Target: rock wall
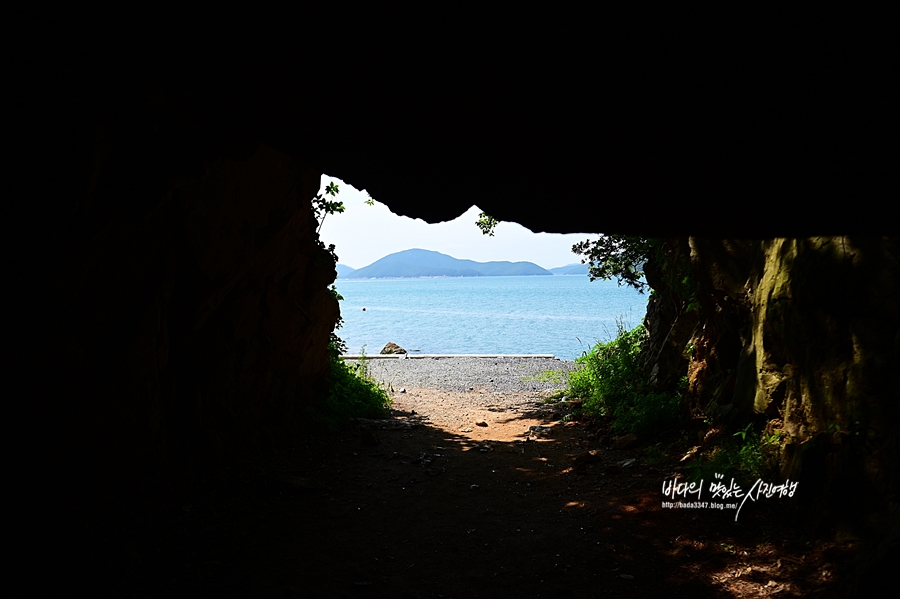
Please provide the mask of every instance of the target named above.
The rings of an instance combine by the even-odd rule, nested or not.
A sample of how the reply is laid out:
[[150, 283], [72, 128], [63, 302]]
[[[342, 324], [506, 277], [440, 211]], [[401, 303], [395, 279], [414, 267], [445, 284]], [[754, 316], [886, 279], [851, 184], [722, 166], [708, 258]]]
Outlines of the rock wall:
[[652, 384], [659, 392], [675, 392], [688, 366], [688, 357], [685, 353], [685, 346], [697, 327], [698, 311], [691, 305], [690, 288], [683, 280], [689, 270], [689, 258], [690, 250], [687, 237], [663, 238], [659, 256], [651, 257], [644, 268], [647, 281], [652, 289], [644, 322], [648, 335], [648, 344], [644, 352], [645, 369]]
[[[741, 424], [754, 419], [783, 434], [782, 475], [802, 482], [806, 513], [813, 515], [813, 525], [844, 523], [857, 535], [877, 534], [897, 512], [900, 479], [893, 461], [898, 449], [898, 435], [893, 425], [900, 417], [900, 385], [896, 375], [900, 357], [900, 245], [897, 237], [855, 236], [755, 240], [689, 239], [690, 277], [694, 278], [696, 309], [694, 330], [685, 335], [678, 323], [688, 317], [674, 310], [649, 310], [651, 345], [658, 348], [647, 370], [661, 381], [688, 374], [688, 398], [695, 411], [715, 416], [721, 424]], [[661, 278], [656, 305], [684, 302], [684, 289], [666, 286]]]
[[784, 473], [800, 480], [806, 478], [817, 503], [835, 511], [823, 517], [858, 520], [856, 527], [876, 531], [883, 527], [886, 510], [897, 508], [900, 483], [894, 462], [899, 438], [892, 424], [900, 417], [900, 388], [895, 367], [900, 363], [900, 274], [897, 238], [832, 237], [828, 238], [773, 240], [763, 246], [764, 267], [758, 280], [753, 281], [751, 337], [744, 361], [757, 372], [755, 385], [746, 385], [734, 399], [781, 420], [790, 442], [784, 447]]
[[285, 423], [302, 416], [304, 407], [327, 388], [328, 365], [326, 347], [340, 308], [327, 289], [336, 276], [334, 261], [319, 245], [310, 201], [320, 188], [320, 174], [299, 160], [262, 144], [250, 144], [232, 157], [192, 149], [192, 170], [180, 175], [156, 154], [160, 133], [132, 137], [117, 126], [96, 137], [88, 194], [71, 211], [66, 243], [56, 257], [53, 274], [58, 279], [53, 316], [57, 319], [58, 383], [48, 410], [48, 443], [65, 450], [53, 460], [68, 483], [96, 499], [151, 494], [158, 482], [188, 483], [200, 465], [246, 447], [260, 446], [276, 438]]

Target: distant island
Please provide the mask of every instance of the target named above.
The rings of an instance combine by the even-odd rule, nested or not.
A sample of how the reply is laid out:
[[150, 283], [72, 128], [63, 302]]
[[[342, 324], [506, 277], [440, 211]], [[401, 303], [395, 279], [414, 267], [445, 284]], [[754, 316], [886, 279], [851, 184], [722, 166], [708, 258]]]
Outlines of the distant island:
[[355, 270], [344, 265], [337, 265], [338, 277], [342, 279], [434, 277], [520, 276], [551, 276], [555, 273], [530, 262], [493, 261], [483, 263], [470, 260], [462, 260], [434, 251], [418, 249], [410, 249], [386, 256], [368, 266]]
[[338, 278], [348, 278], [352, 273], [357, 270], [342, 264], [337, 264], [336, 267]]
[[531, 262], [522, 262], [496, 261], [483, 263], [470, 260], [462, 260], [434, 251], [419, 249], [411, 249], [389, 255], [363, 268], [357, 269], [341, 264], [335, 265], [339, 279], [446, 277], [558, 275], [587, 275], [589, 265], [576, 263], [549, 269], [545, 269]]
[[569, 265], [548, 269], [555, 275], [588, 275], [588, 264], [574, 263]]

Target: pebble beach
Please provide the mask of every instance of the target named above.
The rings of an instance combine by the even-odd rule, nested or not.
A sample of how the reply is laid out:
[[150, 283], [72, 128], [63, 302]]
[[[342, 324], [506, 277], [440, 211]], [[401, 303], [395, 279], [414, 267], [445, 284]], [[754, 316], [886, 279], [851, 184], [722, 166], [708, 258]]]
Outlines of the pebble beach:
[[[568, 373], [577, 368], [574, 362], [554, 358], [510, 357], [454, 357], [391, 358], [374, 358], [365, 360], [370, 376], [387, 385], [391, 385], [396, 390], [403, 387], [423, 387], [458, 392], [477, 390], [493, 393], [522, 393], [551, 391], [565, 388]], [[347, 364], [356, 364], [357, 360], [347, 360]]]

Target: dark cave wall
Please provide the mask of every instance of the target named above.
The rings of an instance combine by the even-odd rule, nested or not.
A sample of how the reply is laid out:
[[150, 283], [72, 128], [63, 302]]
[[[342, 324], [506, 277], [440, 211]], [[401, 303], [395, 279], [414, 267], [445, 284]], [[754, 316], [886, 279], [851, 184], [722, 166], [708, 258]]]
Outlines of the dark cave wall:
[[[900, 419], [900, 387], [896, 375], [900, 350], [900, 239], [888, 236], [845, 236], [837, 237], [754, 239], [716, 239], [696, 237], [666, 241], [671, 250], [663, 264], [652, 264], [647, 278], [658, 287], [647, 316], [652, 350], [646, 369], [661, 388], [670, 389], [679, 376], [688, 376], [687, 400], [692, 411], [713, 417], [720, 426], [739, 426], [753, 420], [770, 432], [783, 432], [780, 451], [783, 476], [802, 482], [805, 516], [819, 524], [849, 523], [855, 534], [875, 535], [897, 509], [900, 478], [894, 462], [898, 451], [898, 434], [890, 424]], [[690, 290], [658, 274], [666, 266], [693, 278]], [[690, 299], [696, 300], [696, 310], [680, 310]], [[690, 263], [686, 272], [682, 261], [687, 251]]]
[[[118, 481], [189, 480], [201, 461], [268, 441], [325, 390], [327, 370], [325, 348], [339, 309], [326, 289], [336, 276], [329, 255], [317, 247], [310, 201], [319, 188], [319, 172], [303, 158], [258, 142], [259, 136], [190, 114], [181, 107], [141, 126], [113, 120], [96, 129], [81, 173], [87, 192], [65, 209], [67, 226], [53, 260], [54, 312], [59, 371], [51, 402], [58, 433], [54, 441], [69, 448], [59, 469], [79, 480]], [[882, 425], [896, 417], [896, 387], [885, 374], [897, 358], [897, 343], [885, 332], [897, 329], [897, 239], [858, 236], [770, 240], [670, 237], [663, 244], [664, 263], [648, 265], [647, 279], [657, 290], [648, 308], [648, 372], [660, 388], [671, 390], [687, 375], [692, 409], [712, 409], [727, 422], [758, 413], [781, 421], [792, 442], [784, 450], [787, 474], [809, 473], [829, 462], [862, 469], [884, 503], [896, 491], [888, 457], [896, 455], [896, 439]], [[814, 446], [821, 456], [803, 463], [796, 450]], [[824, 486], [841, 475], [817, 475]], [[837, 424], [843, 432], [822, 442]], [[841, 458], [828, 457], [841, 442]]]
[[807, 482], [818, 503], [829, 506], [825, 517], [855, 520], [869, 532], [879, 531], [888, 508], [897, 509], [900, 480], [894, 463], [899, 439], [893, 423], [900, 417], [900, 387], [895, 374], [900, 361], [900, 255], [897, 237], [845, 237], [772, 240], [762, 246], [762, 269], [753, 283], [750, 352], [744, 356], [745, 370], [755, 369], [757, 376], [735, 391], [735, 403], [781, 420], [789, 441], [783, 448], [783, 473]]
[[[449, 73], [427, 61], [387, 73], [373, 51], [350, 72], [288, 51], [257, 62], [245, 56], [214, 56], [207, 65], [183, 60], [137, 64], [105, 47], [92, 56], [79, 56], [78, 47], [59, 48], [46, 68], [29, 68], [26, 154], [36, 157], [23, 210], [27, 237], [17, 247], [38, 265], [19, 260], [33, 329], [23, 337], [26, 388], [37, 390], [34, 446], [47, 446], [45, 463], [68, 479], [140, 477], [192, 472], [191, 460], [264, 439], [278, 427], [266, 424], [295, 412], [322, 388], [327, 335], [337, 316], [337, 305], [325, 293], [334, 268], [316, 248], [309, 205], [323, 171], [366, 190], [397, 212], [433, 222], [456, 217], [474, 203], [500, 219], [514, 220], [536, 231], [588, 231], [683, 236], [667, 250], [694, 276], [694, 297], [683, 288], [650, 300], [657, 383], [669, 389], [688, 373], [696, 407], [736, 405], [735, 414], [781, 405], [800, 442], [833, 423], [850, 426], [860, 405], [872, 405], [868, 419], [876, 429], [897, 415], [890, 404], [860, 399], [884, 383], [884, 363], [896, 363], [897, 350], [872, 332], [896, 322], [890, 308], [839, 294], [842, 302], [819, 307], [815, 294], [803, 290], [843, 279], [878, 294], [896, 284], [896, 250], [858, 236], [859, 256], [849, 266], [807, 246], [813, 234], [883, 233], [890, 227], [882, 185], [895, 171], [885, 158], [883, 116], [891, 105], [880, 78], [865, 81], [856, 63], [826, 69], [829, 89], [852, 89], [866, 106], [833, 105], [791, 72], [780, 72], [775, 96], [761, 102], [772, 72], [765, 68], [745, 81], [727, 69], [697, 72], [694, 78], [654, 76], [683, 72], [653, 59], [610, 78], [604, 95], [570, 94], [562, 84], [595, 71], [592, 52], [545, 63], [543, 76], [528, 59], [514, 66], [528, 90], [497, 81], [493, 69], [473, 80], [469, 67]], [[776, 263], [774, 248], [741, 238], [793, 236], [797, 258]], [[776, 272], [790, 277], [791, 298], [774, 291], [764, 310], [750, 292], [769, 285]], [[889, 436], [859, 452], [886, 462], [898, 453]], [[858, 114], [852, 126], [824, 127], [831, 114]], [[740, 218], [697, 218], [721, 213], [724, 202], [740, 205]], [[342, 72], [350, 87], [328, 91], [328, 74]], [[778, 214], [756, 208], [776, 204]]]
[[676, 392], [688, 364], [685, 348], [698, 323], [698, 311], [691, 306], [692, 297], [690, 285], [684, 282], [689, 273], [690, 264], [689, 259], [690, 250], [688, 237], [662, 238], [659, 254], [649, 258], [644, 267], [645, 277], [651, 288], [651, 292], [644, 321], [648, 336], [648, 342], [643, 354], [644, 369], [649, 380], [656, 390], [666, 392]]
[[327, 343], [340, 309], [327, 288], [337, 275], [330, 255], [318, 246], [310, 200], [319, 190], [320, 174], [301, 161], [262, 144], [244, 146], [237, 159], [196, 150], [190, 157], [194, 172], [169, 168], [158, 135], [132, 135], [114, 122], [96, 140], [88, 194], [71, 211], [66, 243], [55, 257], [58, 370], [49, 416], [57, 425], [53, 446], [65, 448], [59, 469], [79, 485], [109, 485], [110, 497], [134, 490], [149, 492], [159, 481], [187, 483], [202, 464], [231, 453], [270, 442], [327, 389]]
[[[162, 481], [183, 485], [214, 456], [265, 442], [322, 390], [326, 340], [339, 308], [324, 292], [334, 269], [315, 247], [309, 203], [321, 173], [337, 176], [405, 215], [433, 222], [454, 218], [472, 205], [537, 231], [625, 233], [683, 238], [671, 251], [691, 262], [700, 312], [686, 314], [684, 290], [652, 301], [659, 383], [669, 387], [688, 371], [696, 405], [739, 405], [744, 414], [775, 409], [799, 435], [788, 458], [806, 490], [818, 478], [823, 501], [843, 485], [854, 493], [837, 504], [850, 516], [883, 514], [897, 496], [897, 397], [891, 371], [898, 362], [896, 330], [897, 245], [858, 238], [859, 256], [848, 266], [809, 246], [811, 236], [897, 233], [888, 209], [896, 193], [896, 168], [888, 151], [897, 130], [887, 42], [872, 47], [824, 28], [813, 44], [797, 44], [794, 32], [783, 54], [733, 35], [731, 51], [710, 53], [705, 45], [688, 60], [672, 48], [630, 39], [598, 53], [595, 19], [563, 19], [556, 45], [542, 15], [538, 27], [510, 46], [487, 21], [482, 38], [503, 48], [469, 64], [454, 52], [437, 63], [425, 43], [411, 52], [407, 32], [394, 36], [403, 49], [386, 56], [381, 38], [358, 52], [334, 52], [317, 23], [304, 18], [258, 59], [241, 35], [231, 52], [209, 47], [203, 60], [185, 55], [172, 40], [138, 41], [140, 53], [107, 39], [108, 19], [90, 17], [93, 29], [58, 11], [44, 11], [11, 59], [14, 109], [7, 112], [24, 134], [11, 145], [24, 164], [5, 224], [12, 228], [12, 413], [7, 422], [14, 430], [13, 491], [44, 535], [29, 533], [38, 553], [58, 547], [60, 561], [37, 560], [31, 583], [78, 559], [98, 531], [74, 527], [70, 545], [59, 544], [60, 533], [78, 519], [79, 493], [94, 504], [147, 496]], [[874, 293], [824, 305], [804, 287], [834, 290], [840, 277]], [[772, 290], [763, 312], [741, 288]], [[733, 238], [792, 237], [778, 249]], [[296, 37], [310, 37], [320, 52], [298, 51]], [[786, 294], [763, 274], [789, 276]], [[833, 417], [850, 435], [827, 433]], [[724, 204], [738, 205], [737, 218], [723, 216]], [[774, 265], [779, 250], [798, 259]], [[866, 432], [851, 428], [861, 413]], [[205, 28], [188, 26], [184, 40]], [[690, 234], [709, 239], [689, 246]], [[696, 351], [685, 356], [685, 336]], [[806, 60], [826, 47], [827, 57]], [[797, 47], [809, 57], [789, 56]]]

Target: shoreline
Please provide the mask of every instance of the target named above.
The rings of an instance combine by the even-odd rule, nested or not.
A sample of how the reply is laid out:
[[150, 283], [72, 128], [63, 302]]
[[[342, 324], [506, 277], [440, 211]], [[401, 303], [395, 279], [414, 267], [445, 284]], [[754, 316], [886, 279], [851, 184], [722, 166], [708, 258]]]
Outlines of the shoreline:
[[[480, 389], [490, 392], [509, 393], [534, 393], [563, 390], [567, 385], [568, 374], [577, 368], [575, 363], [552, 357], [517, 357], [505, 356], [479, 357], [471, 355], [462, 356], [425, 357], [414, 359], [381, 359], [371, 360], [366, 356], [366, 369], [371, 377], [396, 391], [406, 387], [414, 388], [419, 387], [464, 392]], [[359, 364], [360, 360], [344, 359], [350, 364]]]
[[562, 361], [572, 362], [574, 361], [564, 360], [551, 354], [414, 354], [409, 353], [405, 354], [379, 354], [367, 355], [357, 354], [355, 355], [347, 354], [339, 356], [345, 360], [355, 361], [362, 359], [423, 359], [428, 358], [435, 359], [458, 358], [496, 358], [503, 359], [507, 358], [516, 359], [525, 359], [529, 358], [538, 359], [552, 359]]

